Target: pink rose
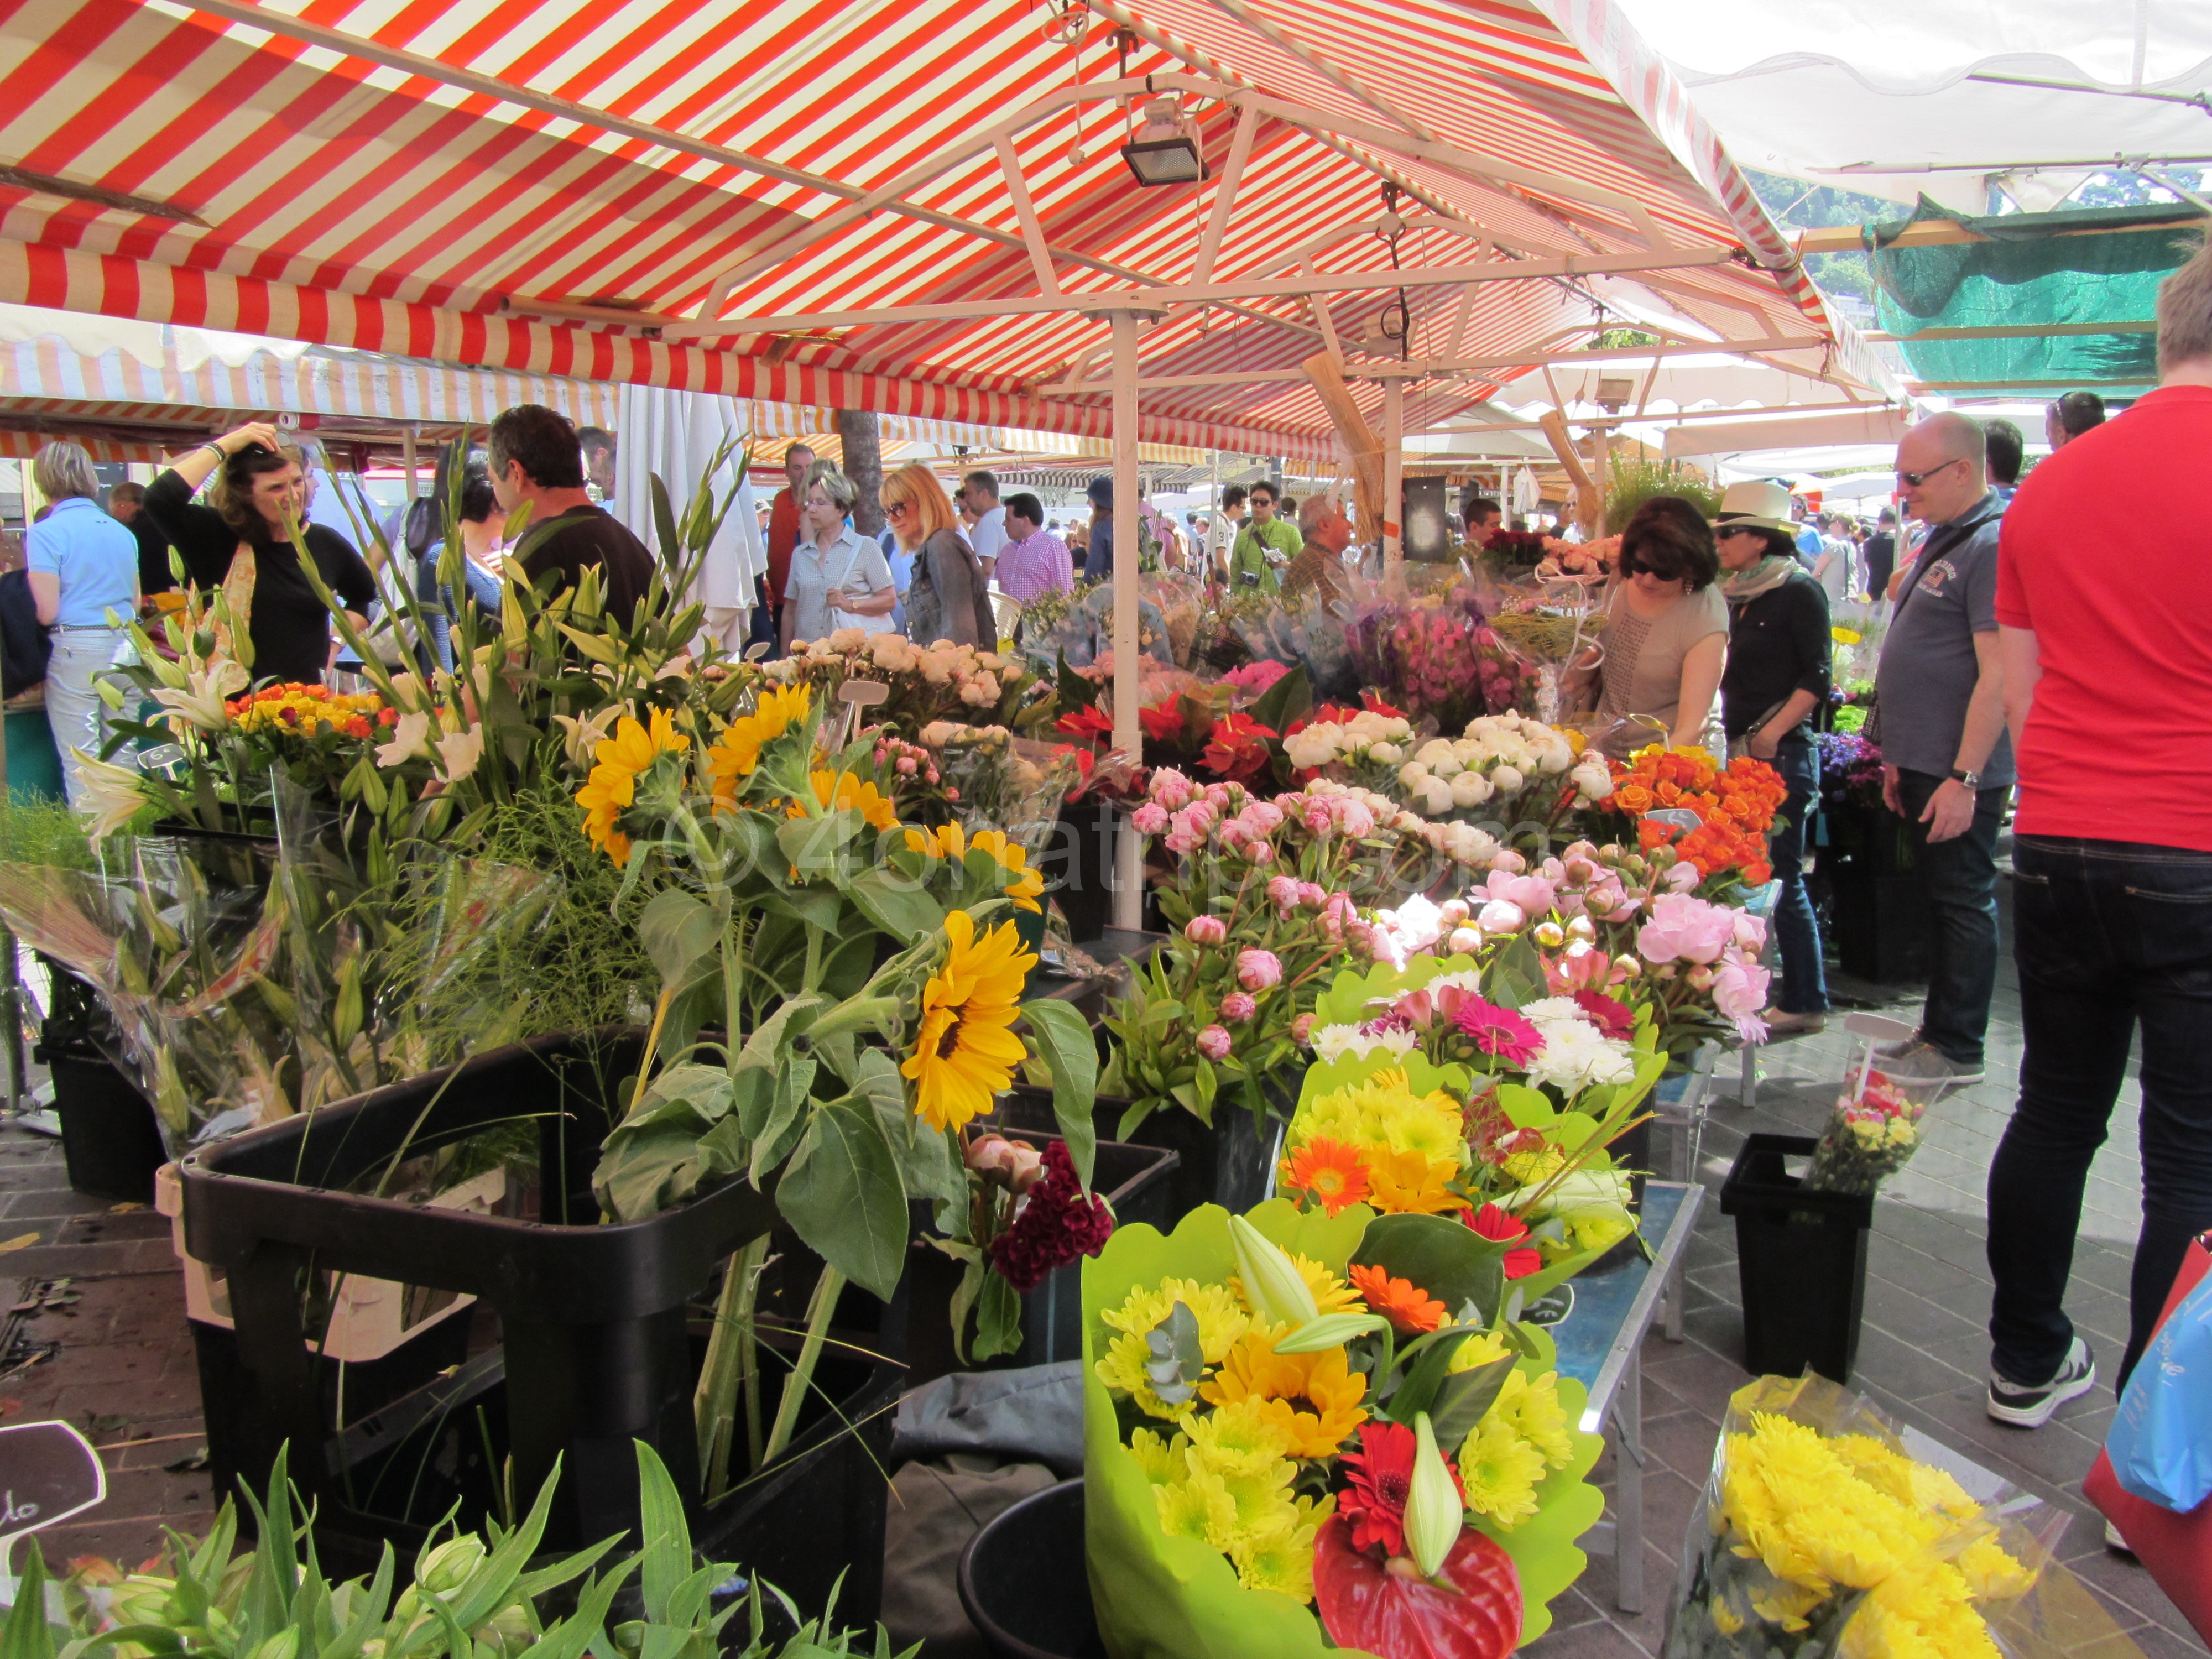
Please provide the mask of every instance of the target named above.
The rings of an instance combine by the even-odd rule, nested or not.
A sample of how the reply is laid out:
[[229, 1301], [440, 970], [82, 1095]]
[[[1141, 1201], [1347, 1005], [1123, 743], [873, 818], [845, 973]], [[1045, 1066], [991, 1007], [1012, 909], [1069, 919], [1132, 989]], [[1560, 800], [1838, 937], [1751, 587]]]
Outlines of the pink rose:
[[1293, 878], [1287, 875], [1278, 875], [1268, 881], [1266, 890], [1268, 899], [1286, 916], [1299, 902], [1300, 884]]
[[1699, 963], [1715, 963], [1734, 937], [1734, 912], [1682, 893], [1665, 893], [1654, 899], [1652, 920], [1638, 929], [1638, 948], [1645, 959], [1656, 964], [1680, 960]]
[[1274, 954], [1265, 950], [1246, 949], [1238, 952], [1236, 962], [1237, 981], [1245, 990], [1255, 992], [1273, 988], [1281, 981], [1282, 964]]
[[1192, 918], [1186, 925], [1184, 931], [1186, 939], [1194, 944], [1205, 946], [1218, 945], [1224, 942], [1226, 935], [1225, 923], [1221, 918], [1212, 915], [1199, 915]]
[[1132, 815], [1132, 825], [1139, 833], [1147, 836], [1159, 836], [1167, 830], [1170, 822], [1168, 809], [1154, 801], [1148, 801], [1137, 808]]
[[1255, 998], [1244, 992], [1231, 992], [1222, 998], [1218, 1012], [1223, 1019], [1238, 1022], [1250, 1019], [1256, 1013], [1257, 1006]]
[[1195, 1041], [1200, 1053], [1209, 1060], [1217, 1062], [1226, 1059], [1231, 1051], [1233, 1040], [1229, 1031], [1218, 1024], [1210, 1024], [1197, 1034]]

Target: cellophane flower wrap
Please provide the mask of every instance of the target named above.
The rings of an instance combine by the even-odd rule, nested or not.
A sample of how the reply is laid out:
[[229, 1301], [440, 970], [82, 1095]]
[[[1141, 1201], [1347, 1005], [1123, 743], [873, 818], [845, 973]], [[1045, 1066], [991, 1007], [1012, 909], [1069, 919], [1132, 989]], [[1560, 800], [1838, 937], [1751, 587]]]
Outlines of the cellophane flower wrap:
[[2131, 1655], [2140, 1651], [2051, 1551], [2071, 1519], [2067, 1511], [2026, 1499], [1995, 1475], [1959, 1462], [1948, 1468], [1911, 1453], [1897, 1427], [1865, 1399], [1819, 1376], [1758, 1379], [1733, 1395], [1698, 1511], [1691, 1520], [1663, 1651], [1666, 1659], [2041, 1659], [2086, 1653]]
[[1919, 1123], [1927, 1109], [1948, 1085], [1947, 1079], [1893, 1079], [1863, 1059], [1851, 1066], [1821, 1136], [1803, 1182], [1808, 1188], [1868, 1194], [1910, 1161], [1921, 1142]]
[[[1503, 1246], [1436, 1216], [1380, 1216], [1363, 1204], [1329, 1212], [1273, 1199], [1240, 1218], [1211, 1205], [1192, 1212], [1168, 1237], [1142, 1224], [1121, 1227], [1085, 1268], [1086, 1543], [1097, 1626], [1112, 1659], [1263, 1659], [1339, 1651], [1397, 1659], [1441, 1654], [1498, 1659], [1549, 1627], [1549, 1604], [1586, 1566], [1576, 1541], [1602, 1512], [1602, 1495], [1585, 1480], [1602, 1443], [1577, 1428], [1587, 1399], [1578, 1382], [1559, 1376], [1547, 1338], [1504, 1316]], [[1420, 1582], [1413, 1555], [1424, 1549], [1450, 1589]]]

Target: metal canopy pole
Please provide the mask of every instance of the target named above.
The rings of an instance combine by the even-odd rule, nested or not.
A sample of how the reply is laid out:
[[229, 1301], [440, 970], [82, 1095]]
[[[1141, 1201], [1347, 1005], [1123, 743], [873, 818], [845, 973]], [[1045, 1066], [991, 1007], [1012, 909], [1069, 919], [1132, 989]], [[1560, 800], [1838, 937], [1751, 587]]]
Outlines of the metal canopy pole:
[[1404, 381], [1395, 375], [1383, 380], [1384, 453], [1383, 457], [1382, 547], [1385, 582], [1395, 582], [1401, 575], [1403, 559], [1402, 532], [1403, 506], [1402, 455], [1404, 435]]
[[[1141, 758], [1139, 632], [1139, 549], [1138, 410], [1139, 362], [1136, 313], [1124, 310], [1110, 313], [1112, 360], [1112, 451], [1114, 563], [1113, 647], [1115, 655], [1113, 746], [1133, 761]], [[1112, 910], [1115, 927], [1133, 930], [1141, 927], [1142, 878], [1141, 838], [1123, 817], [1117, 831]]]

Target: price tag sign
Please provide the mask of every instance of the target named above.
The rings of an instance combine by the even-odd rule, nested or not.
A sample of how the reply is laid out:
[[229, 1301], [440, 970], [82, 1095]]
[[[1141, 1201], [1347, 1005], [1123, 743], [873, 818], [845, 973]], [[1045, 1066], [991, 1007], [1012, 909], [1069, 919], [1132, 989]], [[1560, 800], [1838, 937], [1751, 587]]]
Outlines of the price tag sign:
[[16, 1582], [10, 1565], [14, 1544], [21, 1537], [85, 1511], [105, 1500], [105, 1469], [97, 1451], [78, 1431], [66, 1422], [51, 1421], [0, 1426], [0, 1597], [12, 1605]]

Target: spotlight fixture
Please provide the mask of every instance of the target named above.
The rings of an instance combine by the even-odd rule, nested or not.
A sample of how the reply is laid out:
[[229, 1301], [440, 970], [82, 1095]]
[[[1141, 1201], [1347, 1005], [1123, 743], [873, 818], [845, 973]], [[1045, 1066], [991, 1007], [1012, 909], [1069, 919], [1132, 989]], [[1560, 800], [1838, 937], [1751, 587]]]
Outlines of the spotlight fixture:
[[1140, 185], [1150, 187], [1191, 184], [1203, 180], [1208, 174], [1200, 150], [1195, 122], [1183, 112], [1177, 99], [1164, 97], [1149, 100], [1144, 105], [1144, 123], [1134, 137], [1122, 146], [1121, 156]]

